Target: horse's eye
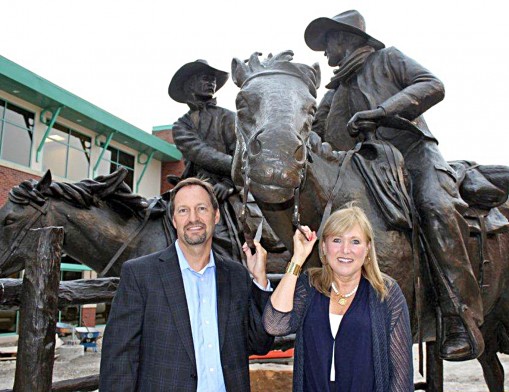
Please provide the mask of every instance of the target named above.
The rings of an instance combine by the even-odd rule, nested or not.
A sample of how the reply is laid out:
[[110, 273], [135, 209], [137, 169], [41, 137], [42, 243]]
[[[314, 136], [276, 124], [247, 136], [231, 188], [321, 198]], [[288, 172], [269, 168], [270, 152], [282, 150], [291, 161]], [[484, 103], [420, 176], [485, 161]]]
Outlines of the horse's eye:
[[247, 107], [247, 104], [244, 98], [240, 96], [238, 96], [235, 103], [236, 103], [236, 107], [238, 111], [239, 110]]
[[12, 224], [15, 223], [15, 219], [11, 217], [7, 216], [4, 220], [4, 225], [7, 226]]

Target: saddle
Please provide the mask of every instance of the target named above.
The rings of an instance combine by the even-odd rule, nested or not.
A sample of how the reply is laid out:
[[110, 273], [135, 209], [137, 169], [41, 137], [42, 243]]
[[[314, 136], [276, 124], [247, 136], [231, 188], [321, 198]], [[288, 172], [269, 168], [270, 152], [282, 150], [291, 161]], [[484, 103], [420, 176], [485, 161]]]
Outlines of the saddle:
[[[405, 170], [403, 157], [397, 149], [387, 142], [370, 139], [357, 148], [352, 160], [359, 170], [373, 198], [391, 226], [400, 230], [412, 230], [412, 245], [414, 249], [421, 248], [426, 253], [426, 238], [418, 242], [418, 231], [417, 218], [411, 197], [406, 190], [409, 183]], [[509, 221], [497, 208], [507, 202], [509, 190], [509, 167], [501, 166], [484, 166], [466, 161], [456, 161], [448, 163], [456, 172], [458, 190], [461, 197], [470, 207], [462, 213], [471, 233], [475, 233], [478, 240], [480, 257], [479, 274], [479, 285], [482, 289], [490, 286], [484, 284], [484, 266], [489, 262], [487, 248], [487, 239], [489, 234], [497, 234], [509, 230]], [[469, 309], [451, 297], [471, 343], [473, 355], [483, 350], [482, 338], [477, 336], [479, 332]], [[416, 293], [416, 313], [418, 329], [417, 333], [419, 342], [423, 342], [421, 325], [425, 303], [421, 301], [423, 286], [419, 281], [429, 269], [422, 270], [418, 254], [414, 251], [414, 285]], [[444, 337], [440, 307], [437, 307], [437, 336]], [[437, 273], [438, 278], [446, 282], [444, 273]], [[425, 279], [425, 285], [430, 283]], [[438, 299], [436, 291], [434, 297]], [[420, 359], [422, 364], [422, 353]]]
[[[409, 183], [402, 155], [396, 148], [389, 143], [379, 140], [371, 140], [363, 143], [352, 159], [360, 172], [370, 192], [387, 221], [394, 229], [403, 230], [408, 230], [412, 229], [411, 197], [407, 191]], [[509, 230], [509, 220], [496, 208], [508, 201], [509, 189], [509, 167], [503, 166], [481, 165], [468, 161], [453, 161], [448, 163], [456, 173], [459, 194], [469, 207], [463, 214], [471, 233], [497, 234]]]
[[496, 208], [507, 202], [509, 190], [508, 186], [509, 182], [509, 167], [504, 166], [480, 165], [470, 161], [452, 161], [448, 163], [455, 171], [457, 175], [459, 191], [462, 199], [468, 203], [469, 207], [463, 214], [464, 217], [468, 224], [471, 233], [498, 234], [509, 230], [509, 222], [505, 216]]

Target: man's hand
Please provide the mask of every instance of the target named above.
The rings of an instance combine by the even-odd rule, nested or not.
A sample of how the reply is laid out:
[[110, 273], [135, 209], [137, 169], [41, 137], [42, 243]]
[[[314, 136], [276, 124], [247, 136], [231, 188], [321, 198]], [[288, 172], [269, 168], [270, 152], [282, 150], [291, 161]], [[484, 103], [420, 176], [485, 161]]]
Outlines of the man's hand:
[[216, 183], [214, 186], [214, 193], [219, 202], [223, 201], [234, 192], [234, 188], [227, 185], [223, 183]]
[[359, 123], [365, 121], [370, 121], [375, 122], [380, 119], [386, 116], [384, 109], [380, 106], [379, 108], [372, 110], [361, 111], [354, 114], [347, 124], [348, 129], [349, 133], [352, 137], [357, 137], [359, 134]]
[[262, 287], [266, 287], [268, 283], [266, 272], [266, 266], [267, 252], [262, 246], [259, 241], [253, 240], [255, 247], [256, 251], [253, 255], [247, 243], [243, 244], [242, 248], [246, 256], [247, 262], [247, 266], [249, 271], [253, 276], [255, 281]]

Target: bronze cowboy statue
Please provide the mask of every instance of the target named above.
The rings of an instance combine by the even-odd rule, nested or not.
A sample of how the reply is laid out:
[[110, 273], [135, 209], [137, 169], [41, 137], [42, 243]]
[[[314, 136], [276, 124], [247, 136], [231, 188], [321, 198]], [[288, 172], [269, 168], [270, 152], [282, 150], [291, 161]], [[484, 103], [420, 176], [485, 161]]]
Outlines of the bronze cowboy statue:
[[215, 232], [215, 238], [220, 244], [221, 250], [240, 260], [241, 255], [237, 252], [239, 239], [235, 229], [232, 225], [234, 214], [226, 201], [235, 190], [231, 177], [232, 156], [235, 150], [236, 142], [234, 129], [235, 125], [235, 113], [222, 107], [217, 106], [214, 95], [228, 80], [228, 73], [212, 67], [204, 60], [197, 60], [184, 65], [176, 72], [171, 81], [168, 90], [170, 97], [176, 101], [187, 104], [190, 110], [173, 124], [173, 136], [175, 144], [182, 153], [186, 161], [186, 166], [181, 178], [196, 177], [206, 178], [213, 184], [215, 194], [221, 205], [221, 221], [217, 226]]
[[456, 184], [456, 174], [442, 156], [438, 148], [438, 142], [429, 130], [422, 116], [424, 112], [444, 98], [444, 85], [432, 73], [394, 47], [386, 48], [384, 44], [366, 33], [364, 19], [358, 11], [350, 10], [331, 18], [322, 17], [311, 22], [305, 30], [305, 41], [312, 50], [325, 52], [330, 67], [337, 67], [331, 80], [326, 87], [329, 89], [319, 105], [312, 129], [337, 150], [348, 150], [355, 146], [360, 123], [370, 121], [384, 125], [384, 119], [399, 118], [408, 120], [420, 130], [420, 134], [412, 134], [387, 124], [378, 128], [377, 137], [394, 145], [404, 156], [406, 167], [411, 179], [413, 200], [420, 219], [420, 229], [425, 239], [425, 247], [439, 303], [438, 320], [441, 357], [448, 360], [464, 360], [478, 357], [484, 349], [484, 343], [479, 328], [483, 321], [483, 310], [479, 285], [473, 272], [466, 247], [469, 231], [462, 214], [469, 206], [459, 196]]
[[[240, 251], [243, 240], [243, 234], [239, 232], [237, 216], [242, 208], [242, 200], [233, 183], [231, 176], [232, 161], [236, 146], [235, 125], [235, 113], [229, 110], [216, 105], [215, 94], [227, 81], [230, 74], [212, 67], [204, 60], [197, 60], [184, 65], [176, 72], [171, 81], [168, 90], [170, 97], [176, 101], [187, 104], [190, 110], [173, 124], [173, 136], [175, 144], [182, 153], [186, 161], [185, 169], [181, 177], [185, 178], [195, 176], [207, 179], [213, 184], [215, 193], [220, 205], [221, 219], [215, 230], [215, 251], [240, 260], [244, 254]], [[262, 220], [261, 212], [249, 194], [246, 201], [249, 216], [244, 229], [254, 233]], [[263, 244], [269, 251], [280, 252], [285, 249], [268, 224], [263, 221]]]

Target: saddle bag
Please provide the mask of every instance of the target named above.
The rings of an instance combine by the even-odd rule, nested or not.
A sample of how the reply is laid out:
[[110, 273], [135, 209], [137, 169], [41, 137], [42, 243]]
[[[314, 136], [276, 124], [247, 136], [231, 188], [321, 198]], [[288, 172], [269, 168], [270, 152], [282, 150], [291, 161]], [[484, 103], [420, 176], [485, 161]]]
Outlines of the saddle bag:
[[379, 140], [370, 140], [363, 143], [357, 154], [354, 154], [353, 161], [361, 174], [373, 198], [382, 212], [388, 224], [396, 230], [412, 230], [412, 217], [411, 200], [407, 190], [403, 157], [399, 151], [389, 143]]

